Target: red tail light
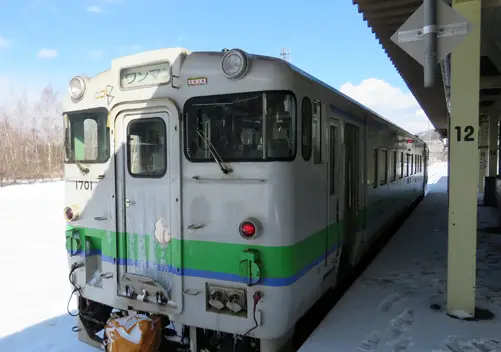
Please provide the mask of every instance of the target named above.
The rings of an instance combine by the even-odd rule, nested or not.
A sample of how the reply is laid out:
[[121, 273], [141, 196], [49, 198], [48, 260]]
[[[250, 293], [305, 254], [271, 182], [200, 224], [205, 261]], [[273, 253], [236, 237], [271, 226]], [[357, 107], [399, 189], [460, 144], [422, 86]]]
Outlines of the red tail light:
[[79, 217], [79, 212], [77, 208], [70, 206], [68, 206], [64, 208], [64, 216], [67, 221], [74, 221], [78, 219]]
[[239, 229], [241, 236], [247, 239], [253, 238], [256, 234], [257, 232], [257, 228], [256, 224], [252, 221], [248, 220], [245, 220], [240, 224]]
[[72, 220], [74, 215], [73, 211], [70, 207], [66, 207], [64, 210], [64, 215], [66, 219], [70, 221]]

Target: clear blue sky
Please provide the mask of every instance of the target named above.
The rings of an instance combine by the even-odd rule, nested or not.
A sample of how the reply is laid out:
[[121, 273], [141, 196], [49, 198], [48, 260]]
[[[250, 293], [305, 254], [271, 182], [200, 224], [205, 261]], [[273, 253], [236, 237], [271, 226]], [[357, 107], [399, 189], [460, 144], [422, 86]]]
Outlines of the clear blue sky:
[[[336, 87], [348, 81], [358, 85], [363, 79], [373, 77], [381, 79], [407, 92], [403, 82], [351, 0], [313, 0], [309, 1], [289, 0], [257, 0], [249, 1], [205, 0], [179, 1], [159, 0], [0, 0], [0, 76], [25, 87], [41, 86], [50, 81], [59, 91], [64, 90], [69, 79], [76, 74], [94, 75], [108, 68], [112, 58], [143, 50], [180, 46], [193, 50], [218, 50], [236, 47], [255, 53], [278, 56], [282, 47], [290, 47], [292, 63]], [[45, 59], [36, 55], [43, 49], [48, 49]]]

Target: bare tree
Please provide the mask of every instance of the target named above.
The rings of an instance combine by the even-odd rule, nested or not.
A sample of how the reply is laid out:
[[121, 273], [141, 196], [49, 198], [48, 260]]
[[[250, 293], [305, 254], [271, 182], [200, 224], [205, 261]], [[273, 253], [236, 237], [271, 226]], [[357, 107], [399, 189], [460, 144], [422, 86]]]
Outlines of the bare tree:
[[30, 101], [25, 92], [15, 99], [14, 103], [0, 108], [0, 186], [9, 183], [24, 181], [35, 181], [50, 178], [61, 178], [63, 173], [63, 131], [60, 100], [50, 83], [43, 90], [38, 101]]

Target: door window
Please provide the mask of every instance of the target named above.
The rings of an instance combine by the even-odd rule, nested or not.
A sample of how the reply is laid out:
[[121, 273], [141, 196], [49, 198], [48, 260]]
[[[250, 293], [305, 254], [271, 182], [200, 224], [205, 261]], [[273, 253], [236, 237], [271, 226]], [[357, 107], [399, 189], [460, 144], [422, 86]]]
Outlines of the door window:
[[140, 119], [131, 121], [128, 126], [127, 151], [127, 159], [129, 173], [135, 177], [162, 177], [166, 172], [167, 167], [166, 144], [166, 126], [164, 121], [159, 118], [151, 118], [149, 119]]
[[302, 155], [305, 161], [309, 161], [311, 157], [312, 151], [312, 108], [310, 98], [304, 97], [302, 101]]

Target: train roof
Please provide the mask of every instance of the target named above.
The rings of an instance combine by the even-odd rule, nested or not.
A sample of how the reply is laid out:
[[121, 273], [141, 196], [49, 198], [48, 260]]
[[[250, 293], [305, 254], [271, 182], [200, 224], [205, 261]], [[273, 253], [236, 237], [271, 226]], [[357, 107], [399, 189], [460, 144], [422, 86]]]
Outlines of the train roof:
[[[323, 87], [332, 91], [340, 96], [351, 104], [360, 109], [364, 112], [368, 113], [374, 118], [380, 119], [399, 130], [401, 132], [414, 136], [414, 138], [424, 143], [416, 134], [413, 134], [392, 122], [378, 113], [352, 98], [326, 83], [301, 69], [294, 65], [289, 62], [287, 63], [291, 70], [318, 84], [323, 86]], [[347, 111], [343, 111], [347, 114], [351, 113]], [[282, 60], [280, 59], [276, 58], [278, 60]]]
[[[300, 76], [333, 92], [357, 110], [357, 113], [368, 114], [373, 118], [392, 126], [400, 132], [411, 136], [419, 141], [425, 143], [418, 136], [407, 131], [366, 106], [319, 79], [315, 77], [289, 62], [276, 57], [249, 53], [255, 59], [267, 60], [279, 62], [290, 69], [291, 74]], [[165, 48], [141, 52], [129, 55], [118, 57], [112, 60], [111, 68], [117, 68], [121, 66], [127, 66], [138, 61], [145, 61], [158, 60], [163, 57], [173, 61], [182, 53], [186, 54], [187, 58], [192, 54], [218, 54], [223, 55], [224, 53], [220, 51], [192, 51], [182, 47], [176, 47], [174, 48]], [[341, 109], [347, 116], [353, 113], [344, 109]], [[96, 75], [95, 77], [99, 76], [109, 71], [108, 69]]]

